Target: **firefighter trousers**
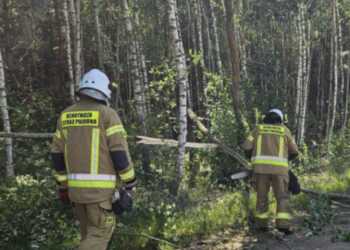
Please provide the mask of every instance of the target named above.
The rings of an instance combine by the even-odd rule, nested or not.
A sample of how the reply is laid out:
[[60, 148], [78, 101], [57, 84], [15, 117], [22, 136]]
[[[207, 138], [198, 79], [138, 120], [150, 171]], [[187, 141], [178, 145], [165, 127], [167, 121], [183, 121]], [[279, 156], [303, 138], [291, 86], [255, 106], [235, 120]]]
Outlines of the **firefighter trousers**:
[[289, 212], [289, 193], [288, 188], [289, 178], [288, 174], [284, 175], [268, 174], [254, 174], [255, 185], [257, 194], [256, 213], [256, 223], [259, 228], [265, 228], [268, 226], [269, 214], [269, 205], [268, 196], [271, 185], [277, 202], [276, 227], [282, 229], [289, 229], [290, 225], [291, 215]]
[[80, 225], [81, 240], [78, 250], [103, 250], [107, 249], [110, 240], [115, 227], [115, 215], [111, 209], [111, 202], [105, 200], [104, 202], [88, 204], [83, 204], [75, 203], [74, 208], [76, 216], [79, 221]]

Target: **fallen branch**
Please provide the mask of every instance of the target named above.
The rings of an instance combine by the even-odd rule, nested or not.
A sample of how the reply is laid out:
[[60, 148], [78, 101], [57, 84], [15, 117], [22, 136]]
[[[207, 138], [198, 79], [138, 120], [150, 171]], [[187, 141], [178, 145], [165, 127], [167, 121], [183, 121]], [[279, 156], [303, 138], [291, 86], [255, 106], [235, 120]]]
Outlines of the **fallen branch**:
[[198, 116], [190, 109], [188, 109], [188, 114], [191, 120], [193, 120], [196, 124], [200, 131], [206, 135], [209, 139], [211, 141], [215, 142], [222, 151], [234, 158], [245, 168], [249, 169], [250, 167], [250, 165], [248, 161], [242, 156], [237, 152], [233, 150], [223, 143], [218, 139], [214, 136], [210, 135], [209, 131], [208, 130], [200, 120]]
[[[137, 136], [137, 138], [141, 140], [137, 141], [137, 144], [152, 145], [162, 145], [172, 147], [177, 147], [178, 145], [178, 141], [170, 139], [155, 138], [143, 136]], [[185, 147], [189, 148], [206, 149], [215, 149], [219, 146], [217, 144], [209, 143], [201, 143], [187, 142], [185, 146]]]
[[14, 138], [32, 139], [48, 139], [52, 138], [54, 134], [52, 133], [36, 133], [18, 132], [14, 132], [8, 133], [4, 132], [0, 132], [0, 137], [2, 137], [9, 138], [7, 137]]
[[323, 196], [322, 195], [326, 196], [331, 199], [340, 200], [349, 200], [350, 202], [350, 196], [345, 194], [336, 193], [332, 193], [320, 192], [312, 190], [306, 189], [301, 189], [302, 192], [308, 194], [319, 196]]

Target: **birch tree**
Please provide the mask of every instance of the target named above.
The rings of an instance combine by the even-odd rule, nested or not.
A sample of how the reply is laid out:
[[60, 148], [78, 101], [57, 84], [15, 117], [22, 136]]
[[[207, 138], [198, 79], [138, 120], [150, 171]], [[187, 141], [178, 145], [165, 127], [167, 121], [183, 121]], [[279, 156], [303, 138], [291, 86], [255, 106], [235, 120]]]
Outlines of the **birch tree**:
[[80, 0], [68, 0], [69, 2], [69, 10], [71, 18], [71, 22], [73, 38], [74, 58], [74, 78], [76, 87], [78, 87], [80, 82], [80, 80], [82, 73], [82, 67], [81, 54], [82, 46], [81, 41], [82, 43], [81, 36], [81, 28], [80, 7]]
[[[3, 126], [4, 132], [9, 133], [11, 132], [10, 118], [9, 115], [7, 100], [6, 87], [5, 83], [4, 62], [3, 63], [1, 48], [0, 51], [0, 105], [3, 123]], [[6, 159], [6, 176], [8, 177], [12, 177], [15, 175], [13, 161], [13, 143], [12, 138], [5, 138], [5, 143]]]
[[177, 170], [177, 190], [179, 186], [184, 174], [185, 150], [185, 146], [187, 139], [187, 96], [188, 78], [187, 73], [186, 60], [183, 43], [180, 34], [180, 30], [177, 18], [177, 5], [176, 0], [167, 0], [169, 11], [168, 15], [170, 38], [170, 46], [174, 51], [175, 63], [177, 76], [176, 77], [179, 93], [179, 126], [178, 145]]
[[66, 60], [68, 73], [69, 81], [70, 97], [72, 102], [76, 101], [75, 100], [75, 92], [74, 73], [72, 59], [71, 35], [71, 33], [69, 17], [67, 0], [62, 0], [62, 11], [64, 23], [62, 28], [65, 40], [66, 54]]
[[[147, 109], [146, 105], [145, 90], [144, 82], [141, 80], [147, 80], [147, 76], [140, 72], [141, 68], [146, 67], [144, 60], [144, 56], [141, 52], [139, 42], [138, 42], [134, 33], [134, 28], [132, 20], [131, 12], [129, 8], [128, 0], [122, 0], [123, 13], [124, 13], [126, 31], [129, 38], [130, 62], [131, 71], [131, 75], [133, 83], [135, 100], [136, 104], [136, 109], [138, 120], [141, 125], [142, 134], [146, 135], [148, 134], [146, 122]], [[145, 146], [142, 150], [143, 152], [143, 167], [145, 172], [149, 172], [149, 154], [148, 150]], [[138, 55], [140, 55], [141, 63], [140, 60]]]
[[306, 20], [306, 7], [304, 3], [301, 3], [299, 7], [298, 35], [299, 39], [299, 51], [298, 80], [299, 94], [298, 98], [300, 98], [297, 102], [299, 106], [298, 109], [298, 113], [296, 113], [297, 119], [297, 141], [300, 146], [304, 143], [305, 128], [306, 120], [306, 114], [308, 102], [310, 74], [311, 60], [311, 45], [310, 47], [311, 40], [310, 36], [311, 30], [311, 24], [309, 20]]
[[329, 94], [331, 98], [331, 102], [329, 104], [329, 124], [327, 134], [327, 142], [329, 146], [329, 144], [332, 138], [334, 128], [335, 124], [336, 114], [337, 103], [338, 91], [338, 71], [339, 67], [338, 62], [338, 53], [339, 53], [338, 49], [339, 45], [338, 43], [337, 20], [337, 0], [333, 0], [332, 3], [332, 33], [331, 42], [334, 46], [331, 46], [332, 51], [331, 52], [331, 61], [332, 59], [331, 67], [333, 67], [330, 71], [334, 74], [332, 75], [333, 83], [333, 90]]

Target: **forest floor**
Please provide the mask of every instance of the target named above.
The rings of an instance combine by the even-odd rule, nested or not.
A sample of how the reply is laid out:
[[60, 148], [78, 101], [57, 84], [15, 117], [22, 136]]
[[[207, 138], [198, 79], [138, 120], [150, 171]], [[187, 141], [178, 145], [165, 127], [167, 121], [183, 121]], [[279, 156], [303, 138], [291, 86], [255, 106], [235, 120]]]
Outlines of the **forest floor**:
[[[313, 233], [309, 229], [305, 227], [303, 222], [306, 214], [298, 216], [294, 221], [295, 229], [295, 233], [289, 236], [285, 236], [273, 229], [266, 233], [256, 232], [246, 229], [239, 231], [232, 229], [227, 229], [215, 235], [193, 242], [193, 244], [185, 250], [346, 250], [350, 249], [349, 235], [350, 229], [350, 215], [349, 210], [339, 209], [334, 209], [335, 216], [333, 221], [322, 228], [322, 231], [317, 234]], [[347, 242], [340, 240], [340, 237], [347, 238]], [[346, 232], [346, 236], [343, 233]]]

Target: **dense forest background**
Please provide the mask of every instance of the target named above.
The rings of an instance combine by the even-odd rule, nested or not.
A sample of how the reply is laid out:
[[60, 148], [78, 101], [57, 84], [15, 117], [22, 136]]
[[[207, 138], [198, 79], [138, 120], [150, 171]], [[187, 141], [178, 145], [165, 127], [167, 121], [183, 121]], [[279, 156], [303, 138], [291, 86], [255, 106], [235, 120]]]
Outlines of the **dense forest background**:
[[[111, 78], [113, 95], [111, 106], [118, 111], [128, 132], [131, 150], [140, 182], [136, 196], [136, 208], [132, 213], [121, 218], [111, 248], [126, 249], [171, 249], [175, 246], [186, 246], [195, 238], [221, 230], [228, 226], [245, 227], [248, 207], [245, 184], [230, 181], [229, 176], [241, 168], [236, 161], [218, 150], [185, 148], [185, 142], [210, 142], [187, 115], [187, 110], [191, 109], [197, 114], [213, 136], [239, 152], [238, 145], [259, 120], [262, 113], [271, 108], [280, 108], [286, 115], [287, 126], [293, 131], [302, 154], [294, 167], [300, 176], [322, 174], [325, 183], [332, 184], [330, 188], [319, 182], [319, 187], [345, 191], [350, 181], [346, 172], [349, 165], [349, 147], [350, 21], [350, 1], [342, 0], [103, 0], [0, 0], [0, 104], [3, 122], [0, 129], [5, 132], [30, 132], [43, 133], [54, 132], [59, 112], [75, 101], [75, 90], [83, 73], [92, 68], [100, 68]], [[49, 157], [49, 140], [42, 138], [7, 138], [1, 138], [0, 173], [0, 248], [5, 249], [71, 249], [77, 241], [77, 231], [70, 208], [60, 204], [56, 197]], [[178, 140], [178, 147], [136, 145], [138, 135]]]

